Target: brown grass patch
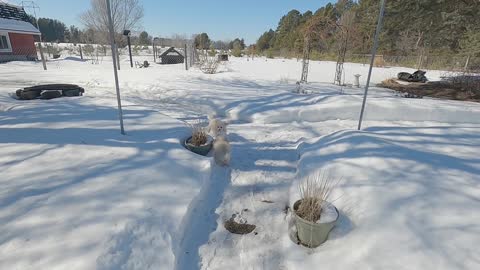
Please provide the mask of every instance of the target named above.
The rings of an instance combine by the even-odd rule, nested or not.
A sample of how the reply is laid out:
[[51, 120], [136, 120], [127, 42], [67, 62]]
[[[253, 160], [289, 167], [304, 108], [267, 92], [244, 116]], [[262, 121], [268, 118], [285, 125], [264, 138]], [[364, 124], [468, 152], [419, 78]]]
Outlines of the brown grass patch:
[[388, 79], [377, 85], [377, 86], [390, 89], [401, 92], [405, 93], [409, 93], [417, 96], [426, 97], [430, 97], [442, 99], [467, 101], [480, 102], [480, 95], [474, 91], [468, 89], [464, 89], [462, 86], [451, 81], [439, 81], [423, 83], [416, 83], [402, 84], [398, 83], [396, 79]]

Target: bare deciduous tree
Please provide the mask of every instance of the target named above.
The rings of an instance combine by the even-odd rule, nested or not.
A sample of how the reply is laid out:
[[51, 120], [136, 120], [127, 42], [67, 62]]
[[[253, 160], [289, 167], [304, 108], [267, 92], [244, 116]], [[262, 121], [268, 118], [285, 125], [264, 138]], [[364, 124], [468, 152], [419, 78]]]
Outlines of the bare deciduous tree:
[[185, 34], [183, 35], [177, 34], [173, 34], [171, 38], [172, 42], [171, 46], [178, 48], [183, 48], [183, 46], [189, 42]]
[[[111, 0], [111, 8], [114, 32], [119, 36], [125, 29], [132, 30], [139, 30], [141, 22], [144, 15], [143, 10], [143, 6], [141, 5], [139, 0]], [[81, 21], [87, 28], [93, 29], [101, 33], [108, 33], [108, 14], [105, 0], [91, 0], [91, 8], [79, 16]]]

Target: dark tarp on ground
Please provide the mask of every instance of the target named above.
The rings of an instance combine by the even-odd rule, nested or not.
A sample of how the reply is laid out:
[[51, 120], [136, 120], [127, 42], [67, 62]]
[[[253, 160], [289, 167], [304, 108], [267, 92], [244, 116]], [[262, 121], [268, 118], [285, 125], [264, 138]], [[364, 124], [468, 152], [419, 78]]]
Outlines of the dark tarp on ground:
[[405, 72], [399, 72], [397, 76], [399, 80], [410, 82], [420, 82], [424, 83], [428, 81], [428, 80], [425, 75], [426, 73], [426, 71], [418, 70], [412, 74]]

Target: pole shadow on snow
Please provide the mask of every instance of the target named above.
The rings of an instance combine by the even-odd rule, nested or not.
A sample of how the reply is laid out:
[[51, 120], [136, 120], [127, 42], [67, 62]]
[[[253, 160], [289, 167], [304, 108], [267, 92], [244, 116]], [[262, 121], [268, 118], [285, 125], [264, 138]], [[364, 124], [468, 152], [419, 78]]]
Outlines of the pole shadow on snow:
[[[151, 190], [171, 190], [173, 186], [183, 187], [198, 186], [197, 181], [183, 175], [194, 175], [199, 172], [188, 163], [189, 157], [177, 156], [171, 153], [182, 149], [179, 136], [188, 133], [188, 127], [180, 125], [176, 122], [159, 125], [151, 124], [151, 116], [156, 117], [158, 113], [152, 110], [127, 108], [124, 112], [126, 121], [135, 121], [137, 129], [127, 130], [127, 136], [121, 136], [117, 127], [118, 115], [114, 107], [92, 105], [68, 99], [38, 102], [38, 106], [27, 103], [10, 111], [0, 113], [0, 142], [3, 158], [0, 162], [6, 192], [0, 198], [0, 210], [5, 214], [0, 217], [0, 224], [4, 225], [0, 239], [0, 246], [8, 245], [22, 237], [27, 237], [37, 245], [47, 240], [53, 230], [58, 235], [76, 233], [78, 228], [87, 227], [101, 223], [106, 226], [115, 226], [114, 222], [118, 220], [135, 220], [143, 218], [147, 213], [117, 207], [128, 199], [156, 204], [160, 202], [166, 208], [175, 209], [183, 203], [188, 204], [191, 199], [187, 196], [176, 197], [184, 191], [179, 189], [177, 193], [166, 193], [159, 195]], [[64, 252], [57, 254], [49, 254], [48, 259], [59, 263], [71, 257], [91, 252], [93, 246], [88, 245], [70, 246], [60, 241], [55, 244], [55, 248], [63, 248]], [[138, 180], [143, 171], [161, 175], [169, 170], [180, 176], [174, 181], [163, 182], [154, 177]], [[80, 149], [94, 153], [93, 158], [81, 157], [79, 153], [65, 151], [64, 149]], [[33, 222], [19, 226], [15, 225], [20, 219], [38, 216], [49, 217], [37, 219]], [[28, 252], [28, 256], [37, 257], [45, 256], [44, 251], [34, 248]], [[164, 223], [171, 224], [175, 217], [164, 211]], [[17, 258], [12, 254], [3, 258], [5, 262], [15, 262]], [[93, 190], [85, 191], [86, 184], [93, 184]], [[72, 209], [77, 209], [82, 215], [72, 213]], [[92, 239], [91, 243], [96, 243], [99, 239]], [[167, 162], [175, 158], [178, 162]], [[116, 156], [117, 151], [125, 154]], [[179, 138], [178, 143], [173, 140]]]

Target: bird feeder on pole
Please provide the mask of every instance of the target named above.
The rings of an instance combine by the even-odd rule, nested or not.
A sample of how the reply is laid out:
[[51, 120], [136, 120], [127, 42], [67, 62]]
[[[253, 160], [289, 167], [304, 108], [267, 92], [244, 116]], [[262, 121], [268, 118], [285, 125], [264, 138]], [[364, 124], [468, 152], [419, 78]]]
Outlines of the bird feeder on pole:
[[131, 49], [131, 41], [130, 37], [131, 31], [129, 30], [124, 30], [123, 33], [123, 35], [127, 37], [127, 41], [129, 52], [130, 63], [132, 68], [133, 68], [132, 52]]

